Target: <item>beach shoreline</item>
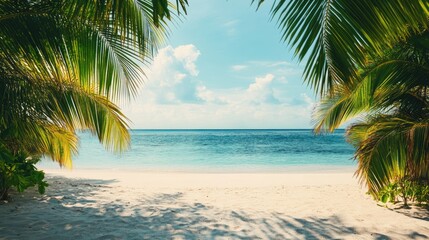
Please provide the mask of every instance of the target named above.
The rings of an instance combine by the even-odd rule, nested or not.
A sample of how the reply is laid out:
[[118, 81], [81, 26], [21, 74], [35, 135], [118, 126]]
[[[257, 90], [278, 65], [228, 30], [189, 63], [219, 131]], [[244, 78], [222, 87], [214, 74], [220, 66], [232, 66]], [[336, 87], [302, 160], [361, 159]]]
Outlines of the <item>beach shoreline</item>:
[[12, 201], [0, 205], [0, 215], [9, 217], [0, 222], [1, 239], [46, 238], [69, 239], [78, 237], [85, 239], [310, 239], [340, 238], [345, 239], [372, 239], [383, 238], [404, 239], [408, 238], [423, 239], [429, 236], [429, 225], [424, 216], [406, 215], [379, 206], [358, 183], [352, 172], [318, 173], [222, 173], [149, 172], [102, 170], [53, 170], [45, 169], [47, 181], [50, 185], [44, 195], [39, 195], [30, 190], [22, 194], [12, 192]]
[[55, 164], [49, 165], [35, 165], [39, 169], [48, 173], [61, 174], [66, 174], [70, 172], [99, 171], [106, 171], [140, 173], [175, 173], [198, 174], [276, 174], [293, 174], [297, 173], [301, 174], [313, 173], [317, 174], [324, 173], [355, 173], [357, 166], [355, 165], [324, 165], [322, 164], [318, 165], [314, 164], [300, 165], [291, 165], [269, 166], [270, 165], [242, 166], [173, 166], [169, 167], [153, 166], [134, 166], [130, 165], [116, 166], [104, 166], [100, 167], [94, 166], [83, 166], [73, 167], [69, 169], [61, 167]]
[[132, 171], [108, 169], [109, 170], [97, 169], [81, 169], [77, 170], [59, 169], [45, 169], [47, 176], [60, 176], [72, 179], [97, 179], [105, 181], [112, 181], [116, 185], [125, 187], [158, 188], [178, 188], [201, 187], [217, 187], [221, 188], [246, 187], [303, 186], [347, 184], [357, 186], [357, 180], [354, 176], [354, 173], [348, 169], [347, 171], [339, 171], [329, 172], [323, 171], [317, 172], [313, 171], [301, 172], [230, 172], [223, 173], [215, 172], [154, 171], [140, 171], [136, 170]]

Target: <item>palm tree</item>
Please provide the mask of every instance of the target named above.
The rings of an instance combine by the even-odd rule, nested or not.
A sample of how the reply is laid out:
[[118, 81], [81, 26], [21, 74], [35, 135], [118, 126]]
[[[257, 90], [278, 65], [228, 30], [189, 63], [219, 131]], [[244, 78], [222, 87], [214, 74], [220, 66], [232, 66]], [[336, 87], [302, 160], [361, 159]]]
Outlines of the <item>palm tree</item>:
[[[359, 115], [363, 116], [363, 120], [352, 125], [348, 131], [348, 139], [357, 149], [356, 154], [359, 164], [357, 173], [366, 184], [374, 195], [391, 182], [406, 176], [415, 179], [428, 177], [429, 165], [428, 116], [427, 79], [429, 75], [428, 53], [429, 3], [423, 0], [409, 1], [394, 0], [380, 1], [314, 0], [316, 1], [296, 0], [291, 1], [279, 0], [274, 3], [272, 9], [273, 17], [277, 16], [279, 25], [283, 33], [283, 40], [292, 45], [299, 60], [307, 60], [304, 72], [304, 79], [322, 98], [315, 115], [316, 123], [315, 132], [326, 130], [332, 131], [348, 120]], [[260, 5], [264, 0], [258, 0]]]
[[429, 179], [429, 95], [427, 78], [429, 78], [429, 30], [417, 33], [400, 42], [378, 59], [368, 61], [367, 67], [360, 72], [360, 81], [336, 89], [332, 96], [325, 96], [320, 103], [316, 112], [316, 132], [325, 129], [332, 130], [356, 116], [361, 115], [362, 120], [351, 125], [347, 132], [348, 139], [357, 149], [355, 156], [359, 165], [356, 173], [368, 187], [371, 193], [375, 196], [384, 188], [390, 184], [406, 179], [417, 181]]
[[[121, 151], [128, 146], [129, 137], [125, 118], [113, 102], [134, 95], [138, 85], [142, 80], [142, 66], [150, 60], [159, 44], [163, 41], [166, 31], [165, 18], [171, 18], [174, 6], [166, 0], [133, 0], [75, 1], [65, 0], [61, 1], [47, 0], [35, 1], [22, 0], [18, 1], [1, 1], [0, 6], [0, 37], [2, 41], [0, 48], [0, 83], [2, 87], [2, 101], [0, 107], [0, 134], [3, 145], [11, 141], [5, 136], [37, 136], [34, 143], [41, 144], [39, 153], [47, 154], [62, 165], [71, 166], [71, 155], [76, 149], [75, 129], [88, 129], [98, 136], [99, 140], [109, 148]], [[186, 11], [187, 0], [180, 0], [176, 2]]]
[[[142, 67], [148, 63], [166, 34], [166, 23], [175, 13], [175, 6], [167, 0], [103, 0], [99, 1], [57, 0], [10, 0], [0, 2], [0, 37], [2, 41], [0, 48], [0, 134], [0, 165], [12, 170], [15, 166], [8, 167], [7, 162], [8, 158], [25, 155], [30, 158], [42, 155], [48, 156], [63, 166], [71, 167], [72, 156], [77, 150], [76, 130], [89, 129], [109, 149], [120, 151], [126, 149], [129, 143], [129, 134], [127, 128], [127, 120], [115, 103], [133, 96], [144, 75]], [[177, 0], [176, 4], [186, 13], [187, 0]], [[0, 188], [4, 188], [6, 174], [1, 173]]]
[[[364, 65], [369, 53], [374, 57], [384, 54], [384, 50], [390, 48], [397, 42], [415, 31], [428, 28], [429, 3], [424, 0], [407, 1], [397, 0], [376, 1], [366, 0], [355, 1], [341, 0], [316, 0], [312, 1], [302, 0], [277, 0], [272, 7], [272, 17], [277, 18], [279, 27], [282, 31], [283, 40], [292, 46], [298, 59], [306, 61], [304, 76], [305, 81], [320, 94], [330, 93], [334, 86], [349, 82], [357, 76], [356, 69]], [[258, 0], [259, 5], [265, 0]]]

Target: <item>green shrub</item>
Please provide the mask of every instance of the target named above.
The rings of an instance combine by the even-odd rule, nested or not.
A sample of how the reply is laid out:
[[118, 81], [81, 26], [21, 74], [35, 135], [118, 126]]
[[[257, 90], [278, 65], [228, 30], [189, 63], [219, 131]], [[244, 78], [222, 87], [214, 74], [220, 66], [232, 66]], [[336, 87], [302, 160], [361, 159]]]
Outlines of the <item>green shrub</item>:
[[390, 202], [393, 203], [397, 202], [398, 190], [397, 183], [392, 183], [387, 186], [378, 193], [379, 201], [383, 202], [384, 203]]
[[426, 182], [426, 184], [420, 184], [416, 190], [416, 201], [421, 204], [422, 203], [429, 203], [429, 186]]
[[35, 164], [41, 159], [27, 156], [29, 155], [23, 152], [19, 152], [13, 155], [4, 148], [2, 148], [0, 152], [0, 199], [8, 199], [8, 190], [14, 187], [17, 191], [22, 192], [26, 189], [37, 185], [39, 193], [42, 194], [45, 192], [45, 189], [48, 185], [46, 181], [44, 181], [44, 172], [36, 169]]
[[378, 197], [381, 202], [385, 203], [390, 202], [395, 203], [399, 201], [399, 200], [403, 201], [404, 208], [408, 206], [408, 202], [416, 202], [420, 204], [429, 204], [429, 186], [427, 180], [412, 180], [404, 178], [396, 182], [390, 184], [383, 189], [378, 193]]

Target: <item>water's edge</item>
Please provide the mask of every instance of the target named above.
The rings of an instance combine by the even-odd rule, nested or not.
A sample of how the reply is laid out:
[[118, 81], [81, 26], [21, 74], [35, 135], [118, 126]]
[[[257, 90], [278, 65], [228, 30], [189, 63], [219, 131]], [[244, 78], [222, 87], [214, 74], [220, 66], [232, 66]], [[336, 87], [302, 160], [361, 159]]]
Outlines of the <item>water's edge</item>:
[[[332, 134], [315, 136], [310, 129], [259, 129], [255, 130], [245, 129], [224, 129], [184, 130], [180, 129], [168, 130], [131, 130], [131, 149], [121, 154], [113, 154], [107, 151], [98, 143], [97, 138], [92, 136], [88, 132], [79, 133], [80, 145], [79, 155], [73, 159], [74, 169], [120, 169], [129, 171], [152, 172], [196, 172], [219, 173], [229, 172], [233, 173], [260, 172], [323, 172], [352, 171], [356, 168], [356, 163], [352, 159], [354, 149], [344, 140], [344, 130], [338, 130]], [[43, 169], [59, 169], [58, 164], [45, 158], [38, 166]]]

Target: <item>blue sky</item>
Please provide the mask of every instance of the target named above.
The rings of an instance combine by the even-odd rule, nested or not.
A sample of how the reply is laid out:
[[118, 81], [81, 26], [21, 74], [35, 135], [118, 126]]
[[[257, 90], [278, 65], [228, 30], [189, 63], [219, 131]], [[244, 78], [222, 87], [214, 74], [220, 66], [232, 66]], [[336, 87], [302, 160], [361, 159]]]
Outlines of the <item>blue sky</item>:
[[290, 48], [281, 41], [281, 33], [274, 20], [270, 21], [270, 4], [266, 3], [256, 12], [256, 5], [250, 5], [250, 0], [206, 0], [190, 2], [187, 16], [170, 27], [171, 31], [168, 41], [159, 51], [152, 64], [146, 71], [147, 77], [141, 89], [138, 97], [124, 107], [124, 112], [131, 121], [130, 128], [182, 128], [186, 129], [195, 128], [311, 128], [311, 114], [315, 100], [313, 92], [302, 81], [303, 64], [299, 65]]

